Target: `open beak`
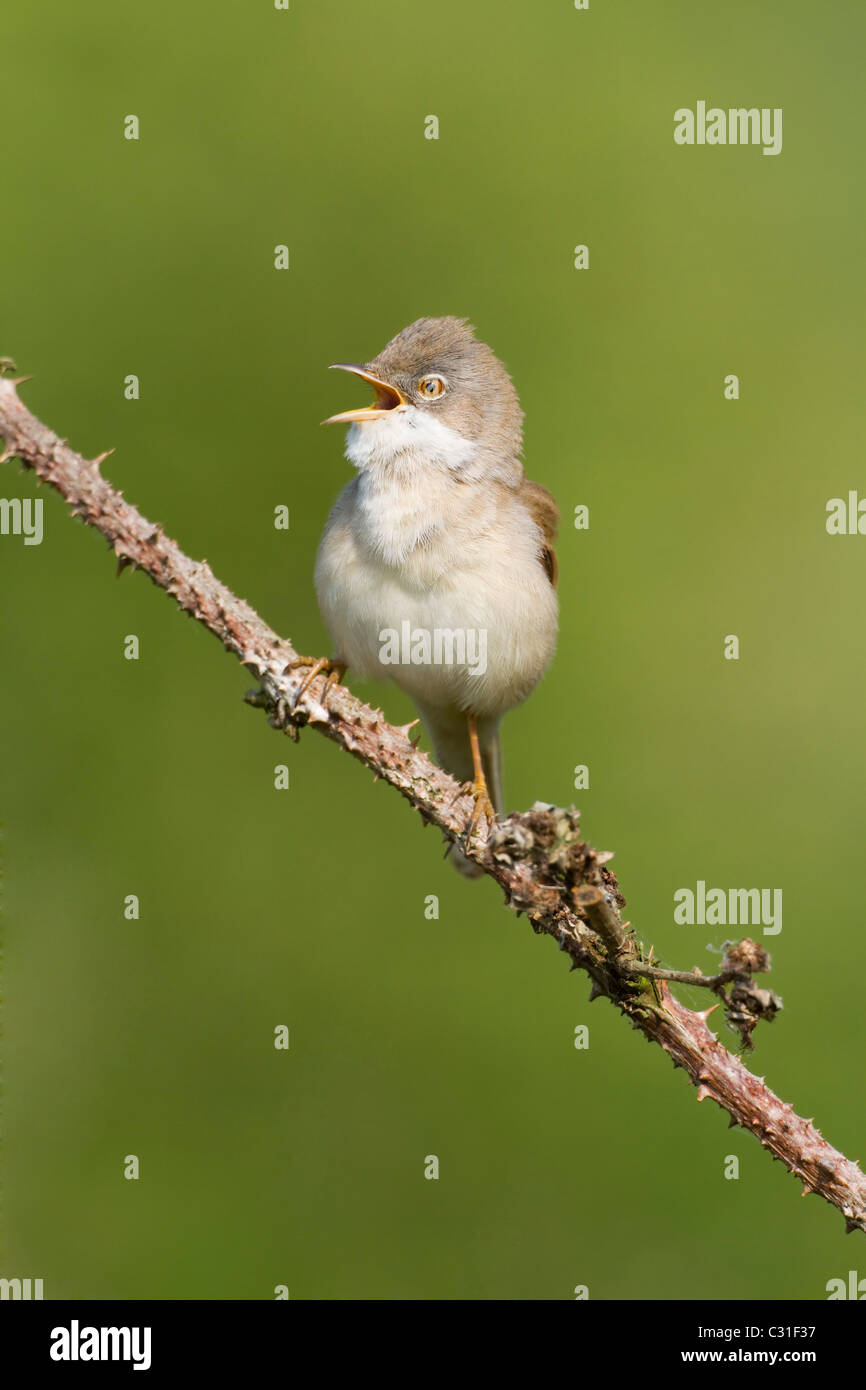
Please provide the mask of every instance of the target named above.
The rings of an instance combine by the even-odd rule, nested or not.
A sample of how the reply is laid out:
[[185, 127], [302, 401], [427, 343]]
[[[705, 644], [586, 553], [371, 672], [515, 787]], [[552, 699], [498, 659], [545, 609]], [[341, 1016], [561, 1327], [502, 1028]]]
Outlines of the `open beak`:
[[342, 412], [334, 415], [321, 422], [322, 424], [355, 422], [382, 418], [390, 412], [408, 403], [406, 397], [393, 385], [381, 379], [364, 367], [354, 364], [338, 363], [332, 365], [332, 369], [344, 370], [354, 374], [370, 384], [376, 393], [375, 400], [370, 406]]

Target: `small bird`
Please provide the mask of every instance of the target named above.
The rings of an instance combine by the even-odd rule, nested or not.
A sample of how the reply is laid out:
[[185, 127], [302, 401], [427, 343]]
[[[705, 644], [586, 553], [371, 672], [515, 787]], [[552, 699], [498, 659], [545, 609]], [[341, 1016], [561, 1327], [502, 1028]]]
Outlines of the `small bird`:
[[[317, 598], [337, 656], [326, 667], [341, 676], [349, 666], [364, 676], [390, 679], [411, 696], [431, 737], [439, 764], [462, 782], [471, 782], [475, 802], [463, 844], [486, 817], [490, 829], [503, 809], [499, 727], [504, 714], [531, 694], [553, 657], [557, 632], [557, 564], [553, 546], [560, 513], [549, 492], [525, 477], [521, 462], [523, 413], [508, 371], [464, 318], [421, 318], [396, 335], [376, 357], [363, 365], [336, 363], [374, 388], [374, 403], [334, 415], [322, 423], [348, 423], [346, 456], [358, 472], [337, 498], [320, 542], [315, 571]], [[470, 878], [483, 872], [457, 849], [453, 861]]]

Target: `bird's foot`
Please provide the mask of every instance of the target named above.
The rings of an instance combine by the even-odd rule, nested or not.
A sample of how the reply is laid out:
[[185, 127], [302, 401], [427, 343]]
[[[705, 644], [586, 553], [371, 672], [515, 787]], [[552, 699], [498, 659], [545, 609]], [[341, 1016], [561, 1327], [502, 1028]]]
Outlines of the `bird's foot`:
[[464, 832], [464, 844], [468, 845], [473, 835], [480, 830], [482, 822], [486, 819], [488, 834], [497, 823], [497, 813], [489, 794], [485, 779], [482, 775], [469, 784], [473, 797], [474, 805]]
[[346, 663], [336, 659], [297, 656], [285, 670], [289, 671], [299, 667], [310, 667], [308, 673], [292, 699], [291, 708], [294, 711], [299, 701], [314, 679], [323, 672], [328, 672], [321, 703], [325, 704], [328, 692], [332, 685], [341, 682], [348, 668]]

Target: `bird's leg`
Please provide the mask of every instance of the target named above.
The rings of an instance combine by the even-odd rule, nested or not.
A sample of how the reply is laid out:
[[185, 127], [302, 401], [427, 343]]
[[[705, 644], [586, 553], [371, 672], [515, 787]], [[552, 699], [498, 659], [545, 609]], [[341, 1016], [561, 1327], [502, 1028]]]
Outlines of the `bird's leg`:
[[303, 656], [297, 656], [290, 664], [290, 669], [303, 666], [311, 668], [301, 684], [292, 701], [291, 708], [295, 709], [300, 699], [314, 679], [324, 671], [328, 672], [322, 699], [324, 704], [330, 685], [341, 682], [348, 668], [346, 664], [339, 659], [319, 658]]
[[474, 804], [465, 833], [465, 838], [467, 842], [478, 828], [482, 817], [486, 817], [490, 828], [496, 824], [497, 814], [490, 797], [486, 782], [480, 748], [476, 715], [467, 714], [474, 773], [472, 788]]

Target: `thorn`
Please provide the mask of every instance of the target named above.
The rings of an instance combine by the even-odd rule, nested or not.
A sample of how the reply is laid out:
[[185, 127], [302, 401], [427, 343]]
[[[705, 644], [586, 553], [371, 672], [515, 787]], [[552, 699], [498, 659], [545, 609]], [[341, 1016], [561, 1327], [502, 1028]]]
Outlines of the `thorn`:
[[730, 1116], [729, 1120], [728, 1129], [738, 1127], [739, 1123], [734, 1116]]
[[596, 999], [604, 994], [604, 992], [594, 981], [592, 984], [588, 1002], [592, 1002]]
[[11, 446], [7, 446], [0, 457], [0, 463], [4, 463], [16, 457], [15, 453]]
[[115, 446], [103, 452], [90, 461], [92, 467], [99, 469], [102, 463], [115, 452]]
[[720, 1006], [718, 1003], [713, 1005], [704, 1011], [698, 1012], [697, 1015], [700, 1018], [706, 1023], [706, 1021]]
[[805, 1197], [812, 1194], [812, 1189], [806, 1184], [802, 1187], [801, 1197]]
[[123, 572], [128, 567], [135, 567], [135, 562], [126, 556], [119, 556], [116, 571], [116, 578], [119, 578]]
[[12, 386], [16, 388], [20, 385], [34, 379], [33, 375], [32, 374], [14, 378], [10, 378], [6, 379]]
[[708, 1087], [702, 1084], [698, 1086], [696, 1099], [699, 1103], [701, 1102], [712, 1094]]
[[860, 1229], [860, 1225], [855, 1219], [846, 1219], [846, 1234], [850, 1234], [859, 1229]]

